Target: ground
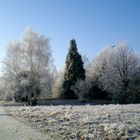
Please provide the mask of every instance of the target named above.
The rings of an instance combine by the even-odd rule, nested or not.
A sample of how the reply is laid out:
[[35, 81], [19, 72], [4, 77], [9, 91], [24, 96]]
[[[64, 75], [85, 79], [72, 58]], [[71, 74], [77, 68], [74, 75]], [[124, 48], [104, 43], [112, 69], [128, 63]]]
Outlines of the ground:
[[45, 135], [37, 130], [36, 130], [32, 128], [28, 125], [26, 125], [23, 123], [15, 119], [11, 116], [6, 113], [4, 109], [4, 107], [0, 106], [0, 140], [48, 140], [49, 138]]
[[97, 105], [69, 106], [40, 106], [32, 107], [28, 106], [16, 107], [9, 107], [8, 111], [10, 115], [11, 115], [25, 122], [29, 122], [29, 123], [32, 127], [36, 127], [39, 130], [43, 132], [53, 140], [73, 140], [71, 139], [78, 140], [135, 140], [140, 140], [140, 104], [131, 104], [129, 105]]

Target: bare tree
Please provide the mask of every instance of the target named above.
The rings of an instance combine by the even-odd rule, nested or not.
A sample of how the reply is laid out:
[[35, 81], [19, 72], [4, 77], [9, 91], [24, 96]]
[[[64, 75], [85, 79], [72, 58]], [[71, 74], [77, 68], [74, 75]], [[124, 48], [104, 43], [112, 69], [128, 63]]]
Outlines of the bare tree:
[[24, 32], [22, 41], [25, 58], [25, 61], [27, 66], [27, 70], [29, 70], [32, 74], [32, 78], [34, 79], [36, 75], [34, 75], [34, 70], [36, 74], [37, 72], [38, 74], [38, 80], [40, 81], [42, 88], [42, 95], [44, 95], [44, 93], [48, 93], [45, 95], [49, 95], [52, 94], [52, 88], [54, 72], [55, 68], [53, 64], [52, 53], [51, 46], [50, 48], [50, 43], [49, 39], [42, 35], [38, 33], [31, 31], [33, 30], [29, 28]]
[[6, 74], [6, 77], [9, 81], [14, 80], [15, 80], [17, 74], [21, 69], [21, 50], [20, 43], [18, 42], [12, 42], [8, 44], [6, 51], [7, 52], [6, 55], [5, 59], [3, 61], [4, 66], [3, 69], [4, 74]]
[[[25, 86], [23, 81], [25, 81], [29, 80], [30, 81], [25, 83], [27, 84], [28, 82], [28, 87], [30, 84], [30, 89], [32, 89], [32, 91], [30, 91], [30, 96], [32, 96], [36, 98], [38, 94], [37, 92], [41, 92], [43, 94], [52, 94], [52, 86], [54, 78], [54, 72], [55, 68], [53, 64], [52, 53], [52, 52], [49, 39], [42, 35], [38, 33], [34, 32], [30, 28], [26, 30], [25, 30], [20, 41], [18, 42], [9, 43], [6, 53], [6, 56], [3, 62], [4, 74], [3, 72], [6, 81], [9, 81], [11, 88], [17, 90], [14, 88], [22, 87], [22, 85]], [[36, 91], [36, 89], [35, 91], [37, 84], [39, 88], [40, 86], [40, 90]], [[17, 87], [18, 82], [21, 85]], [[22, 78], [21, 82], [17, 81]]]
[[60, 96], [62, 85], [64, 78], [64, 70], [59, 70], [61, 71], [56, 71], [54, 79], [56, 80], [54, 80], [53, 89], [53, 93], [52, 97], [55, 98], [59, 98]]
[[10, 43], [9, 43], [6, 48], [6, 55], [4, 60], [2, 61], [3, 63], [2, 80], [4, 84], [3, 85], [3, 89], [5, 89], [5, 92], [2, 93], [5, 93], [4, 98], [7, 99], [11, 99], [13, 95], [13, 91], [17, 78], [18, 73], [21, 71], [22, 63], [21, 61], [22, 59], [21, 46], [19, 42], [15, 41], [14, 41]]
[[139, 58], [134, 52], [132, 49], [130, 49], [126, 43], [121, 43], [116, 46], [117, 47], [109, 48], [107, 49], [102, 51], [95, 60], [94, 63], [94, 74], [98, 76], [98, 78], [104, 89], [112, 93], [114, 93], [113, 96], [114, 100], [118, 100], [123, 103], [127, 102], [130, 93], [134, 92], [136, 88], [135, 85], [132, 89], [131, 83], [132, 85], [132, 81], [134, 81], [139, 77], [140, 73], [140, 63]]

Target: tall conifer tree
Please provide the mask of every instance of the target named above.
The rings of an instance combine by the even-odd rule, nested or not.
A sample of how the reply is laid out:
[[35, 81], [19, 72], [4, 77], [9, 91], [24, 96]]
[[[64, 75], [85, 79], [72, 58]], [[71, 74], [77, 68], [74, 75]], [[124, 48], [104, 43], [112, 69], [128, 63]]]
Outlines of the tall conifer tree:
[[80, 54], [78, 53], [76, 41], [74, 39], [70, 41], [70, 45], [66, 59], [65, 65], [65, 69], [64, 80], [62, 87], [62, 98], [76, 98], [76, 96], [73, 90], [71, 90], [71, 87], [74, 86], [77, 81], [82, 79], [83, 81], [85, 78], [85, 70], [84, 68], [82, 59]]

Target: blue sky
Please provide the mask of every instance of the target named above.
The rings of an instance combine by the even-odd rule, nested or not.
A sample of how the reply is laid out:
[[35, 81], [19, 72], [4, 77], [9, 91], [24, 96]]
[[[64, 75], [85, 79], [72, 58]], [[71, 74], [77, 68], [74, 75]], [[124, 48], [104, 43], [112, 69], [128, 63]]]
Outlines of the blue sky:
[[39, 32], [43, 34], [47, 37], [51, 38], [51, 45], [53, 52], [53, 56], [55, 60], [55, 64], [59, 70], [64, 67], [64, 64], [70, 39], [74, 38], [76, 39], [79, 52], [89, 57], [90, 59], [95, 57], [96, 53], [106, 46], [113, 45], [121, 41], [125, 41], [128, 42], [129, 46], [138, 52], [140, 52], [140, 0], [0, 0], [0, 59], [4, 58], [5, 51], [5, 47], [8, 42], [14, 40], [18, 40], [26, 27], [32, 27], [33, 31]]

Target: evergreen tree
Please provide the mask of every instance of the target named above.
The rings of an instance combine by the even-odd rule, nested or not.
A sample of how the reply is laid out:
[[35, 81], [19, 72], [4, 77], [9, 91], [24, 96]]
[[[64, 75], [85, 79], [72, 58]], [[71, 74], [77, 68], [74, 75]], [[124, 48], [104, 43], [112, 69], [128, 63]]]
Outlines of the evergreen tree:
[[77, 98], [74, 92], [71, 88], [73, 87], [71, 86], [74, 86], [77, 81], [83, 79], [81, 80], [85, 80], [85, 70], [83, 66], [83, 62], [81, 56], [78, 52], [76, 42], [74, 39], [70, 41], [70, 48], [69, 48], [65, 63], [66, 63], [65, 69], [64, 80], [62, 87], [62, 98], [66, 98], [68, 99], [73, 98]]

